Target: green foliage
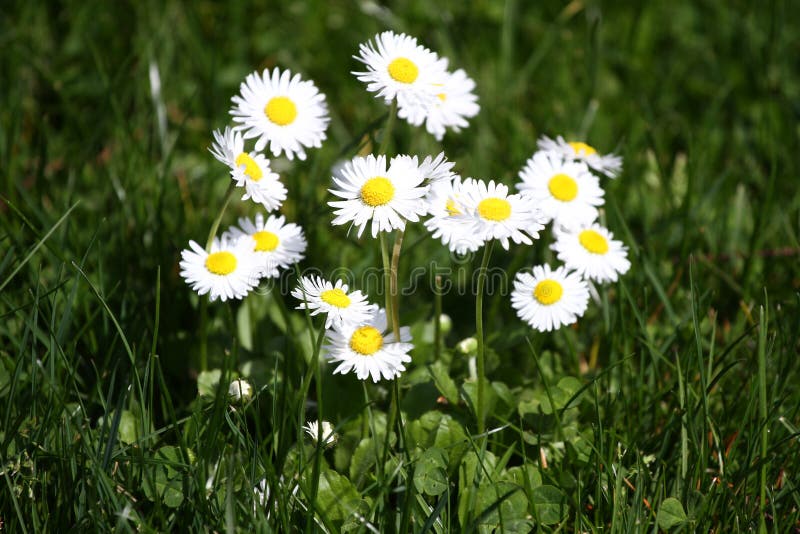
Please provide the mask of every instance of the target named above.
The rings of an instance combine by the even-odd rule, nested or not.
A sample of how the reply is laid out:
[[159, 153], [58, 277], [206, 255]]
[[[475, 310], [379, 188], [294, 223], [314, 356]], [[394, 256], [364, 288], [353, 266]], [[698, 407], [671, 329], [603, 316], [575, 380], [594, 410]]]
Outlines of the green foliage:
[[[798, 107], [800, 83], [795, 40], [800, 28], [791, 3], [534, 2], [283, 2], [27, 2], [5, 1], [0, 22], [0, 469], [0, 530], [11, 532], [105, 531], [346, 532], [571, 532], [689, 530], [701, 532], [792, 531], [800, 522], [796, 480], [800, 397], [798, 369], [800, 216]], [[539, 335], [517, 319], [502, 289], [486, 294], [484, 320], [487, 336], [486, 435], [476, 435], [477, 384], [470, 359], [455, 346], [475, 333], [473, 279], [476, 258], [453, 258], [418, 225], [409, 225], [400, 266], [402, 322], [414, 333], [413, 362], [398, 384], [400, 413], [392, 414], [393, 385], [331, 374], [332, 365], [322, 362], [318, 382], [311, 365], [320, 321], [293, 310], [294, 272], [241, 303], [203, 303], [179, 277], [180, 250], [192, 239], [202, 243], [229, 185], [225, 171], [207, 152], [211, 130], [227, 125], [230, 99], [248, 72], [281, 65], [314, 80], [327, 97], [332, 117], [327, 141], [304, 162], [274, 161], [290, 193], [281, 212], [304, 227], [310, 245], [300, 269], [349, 269], [357, 279], [381, 263], [376, 243], [330, 225], [329, 168], [374, 138], [387, 110], [351, 74], [358, 45], [384, 29], [409, 32], [475, 78], [482, 108], [467, 128], [441, 142], [399, 120], [390, 143], [395, 151], [423, 155], [444, 150], [460, 174], [512, 183], [541, 134], [582, 138], [625, 157], [623, 176], [605, 182], [603, 220], [629, 248], [632, 268], [618, 283], [604, 286], [578, 325]], [[554, 258], [545, 234], [536, 246], [494, 252], [491, 265], [508, 274]], [[433, 266], [450, 268], [441, 305], [454, 324], [436, 347]], [[337, 444], [318, 447], [300, 427], [320, 413], [336, 427]], [[233, 406], [227, 384], [241, 375], [253, 385], [253, 398]], [[251, 204], [233, 201], [222, 226], [256, 212]], [[380, 289], [372, 282], [361, 288], [377, 303]]]

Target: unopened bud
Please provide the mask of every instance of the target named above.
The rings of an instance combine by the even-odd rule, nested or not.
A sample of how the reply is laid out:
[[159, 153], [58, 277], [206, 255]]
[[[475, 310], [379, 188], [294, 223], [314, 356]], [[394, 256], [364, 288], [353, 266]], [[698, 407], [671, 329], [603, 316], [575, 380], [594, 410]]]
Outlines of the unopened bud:
[[456, 347], [459, 352], [466, 355], [477, 351], [478, 345], [477, 341], [473, 336], [468, 338], [464, 339], [457, 344]]
[[439, 316], [439, 320], [441, 332], [444, 336], [452, 330], [452, 324], [453, 326], [452, 320], [449, 315], [443, 313]]
[[253, 393], [251, 384], [246, 379], [236, 379], [230, 383], [228, 393], [230, 399], [233, 403], [237, 404], [245, 403], [251, 398]]

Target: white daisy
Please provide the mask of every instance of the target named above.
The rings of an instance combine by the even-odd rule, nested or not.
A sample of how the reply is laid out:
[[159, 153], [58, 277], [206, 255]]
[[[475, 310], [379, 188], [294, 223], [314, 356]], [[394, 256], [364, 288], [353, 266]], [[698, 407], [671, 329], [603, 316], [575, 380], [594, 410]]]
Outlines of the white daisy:
[[253, 389], [251, 384], [245, 379], [234, 379], [229, 385], [228, 395], [232, 403], [237, 404], [242, 404], [250, 400], [253, 394]]
[[406, 220], [416, 222], [425, 212], [425, 205], [421, 199], [427, 191], [427, 187], [421, 187], [424, 177], [420, 171], [416, 157], [398, 156], [392, 159], [387, 170], [386, 157], [370, 155], [366, 157], [356, 157], [342, 168], [339, 174], [332, 177], [336, 188], [328, 190], [333, 194], [343, 199], [339, 201], [330, 201], [329, 205], [335, 208], [332, 224], [339, 225], [351, 222], [358, 228], [359, 238], [371, 219], [371, 236], [376, 237], [379, 231], [387, 232], [396, 229], [404, 229]]
[[593, 222], [598, 216], [597, 206], [604, 204], [603, 191], [600, 187], [598, 178], [589, 171], [585, 163], [578, 161], [567, 161], [559, 154], [541, 151], [534, 154], [519, 173], [522, 183], [516, 186], [520, 191], [529, 193], [531, 197], [541, 209], [548, 220], [552, 220], [558, 225], [569, 227]]
[[320, 92], [312, 81], [303, 81], [299, 74], [294, 75], [288, 70], [281, 71], [276, 67], [271, 74], [266, 70], [260, 75], [256, 72], [249, 74], [240, 86], [240, 95], [232, 97], [233, 106], [230, 112], [236, 125], [234, 129], [244, 131], [244, 139], [257, 138], [255, 149], [260, 152], [268, 145], [271, 152], [276, 157], [283, 153], [291, 160], [295, 155], [302, 160], [306, 159], [305, 148], [320, 147], [325, 137], [329, 119], [325, 95]]
[[272, 211], [278, 209], [287, 197], [287, 190], [280, 181], [279, 176], [270, 169], [269, 161], [261, 154], [244, 152], [244, 141], [241, 134], [226, 127], [222, 134], [217, 129], [213, 133], [215, 141], [209, 149], [216, 159], [229, 166], [232, 179], [236, 182], [236, 186], [245, 188], [246, 193], [242, 197], [242, 201], [250, 198], [264, 206], [267, 211]]
[[548, 264], [533, 267], [532, 272], [517, 272], [511, 297], [512, 305], [517, 311], [517, 315], [535, 329], [543, 332], [557, 329], [564, 325], [572, 324], [584, 313], [588, 305], [589, 295], [587, 284], [577, 273], [571, 272], [563, 265], [553, 272]]
[[230, 299], [240, 299], [247, 295], [250, 290], [258, 284], [260, 276], [258, 261], [248, 242], [242, 240], [236, 241], [214, 238], [210, 254], [194, 241], [190, 241], [190, 249], [184, 249], [181, 253], [180, 274], [192, 288], [201, 295], [208, 294], [211, 302], [219, 298], [223, 301]]
[[554, 140], [546, 136], [541, 136], [537, 143], [539, 150], [554, 152], [561, 154], [566, 158], [583, 161], [592, 169], [611, 178], [615, 178], [622, 172], [622, 158], [614, 154], [600, 155], [595, 148], [583, 142], [575, 141], [568, 142], [560, 135]]
[[447, 62], [439, 58], [437, 54], [418, 44], [416, 39], [407, 35], [386, 31], [375, 36], [375, 45], [371, 41], [360, 45], [359, 52], [354, 58], [365, 64], [367, 70], [363, 72], [352, 72], [361, 81], [367, 83], [367, 91], [376, 92], [378, 97], [383, 97], [388, 105], [396, 96], [400, 108], [404, 109], [405, 117], [413, 123], [420, 124], [426, 115], [426, 111], [436, 98], [435, 84], [442, 84], [446, 74]]
[[245, 238], [250, 241], [263, 272], [263, 276], [270, 277], [279, 277], [279, 268], [286, 268], [303, 259], [307, 244], [302, 228], [295, 223], [285, 223], [285, 216], [270, 215], [265, 222], [262, 214], [257, 214], [254, 222], [247, 218], [239, 218], [239, 227], [231, 226], [223, 236], [228, 236], [232, 239]]
[[[332, 424], [327, 421], [322, 421], [321, 425], [322, 427], [322, 446], [327, 447], [334, 445], [338, 439], [337, 435], [334, 431]], [[316, 421], [310, 421], [302, 427], [311, 438], [316, 445], [319, 435], [319, 423]]]
[[583, 277], [599, 282], [616, 282], [619, 274], [623, 274], [629, 270], [631, 264], [627, 257], [627, 248], [619, 240], [614, 240], [611, 231], [595, 223], [589, 226], [582, 226], [566, 231], [556, 231], [556, 241], [550, 247], [557, 252], [558, 259], [565, 263], [567, 268], [575, 270]]
[[433, 184], [425, 198], [428, 212], [431, 216], [424, 224], [434, 238], [441, 239], [442, 243], [452, 251], [463, 255], [469, 251], [473, 252], [479, 249], [485, 242], [480, 234], [474, 231], [475, 220], [468, 215], [462, 204], [462, 187], [474, 187], [472, 179], [468, 179], [462, 184], [460, 176], [454, 179], [443, 181]]
[[427, 155], [419, 166], [419, 172], [427, 182], [430, 185], [442, 182], [450, 181], [457, 176], [452, 169], [456, 163], [448, 161], [444, 153], [443, 151], [435, 157]]
[[327, 314], [325, 326], [326, 329], [346, 323], [361, 323], [369, 320], [378, 308], [376, 304], [370, 304], [363, 293], [357, 290], [349, 291], [348, 285], [337, 279], [334, 284], [317, 276], [304, 276], [300, 280], [299, 286], [290, 293], [302, 303], [296, 309], [308, 309], [312, 316], [321, 313]]
[[473, 220], [473, 231], [484, 241], [495, 239], [499, 240], [505, 250], [509, 250], [509, 238], [518, 244], [532, 244], [532, 239], [537, 239], [546, 222], [536, 203], [524, 194], [508, 194], [508, 186], [492, 181], [487, 184], [481, 180], [473, 180], [464, 182], [461, 191], [462, 195], [461, 204]]
[[405, 341], [410, 341], [410, 330], [407, 326], [400, 329], [401, 342], [396, 342], [393, 333], [386, 334], [387, 322], [385, 310], [381, 309], [367, 321], [354, 324], [346, 323], [341, 327], [326, 331], [327, 343], [324, 348], [328, 361], [340, 363], [333, 372], [344, 374], [353, 370], [361, 381], [371, 377], [374, 382], [378, 382], [381, 378], [392, 379], [400, 375], [406, 369], [404, 364], [412, 361], [408, 353], [414, 345]]
[[[463, 70], [459, 69], [453, 73], [447, 72], [442, 83], [434, 85], [437, 98], [431, 101], [425, 113], [421, 118], [419, 113], [412, 112], [401, 106], [398, 111], [398, 116], [407, 119], [412, 125], [420, 125], [424, 119], [427, 131], [433, 135], [438, 141], [442, 139], [448, 127], [457, 133], [468, 126], [467, 118], [472, 118], [481, 110], [477, 102], [477, 97], [474, 93], [475, 83]], [[419, 121], [413, 123], [412, 118]]]

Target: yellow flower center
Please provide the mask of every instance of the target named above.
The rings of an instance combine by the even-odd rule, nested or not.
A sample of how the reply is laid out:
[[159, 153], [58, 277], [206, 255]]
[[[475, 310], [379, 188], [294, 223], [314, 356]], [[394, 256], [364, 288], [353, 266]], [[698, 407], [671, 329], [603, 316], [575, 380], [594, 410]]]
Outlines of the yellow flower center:
[[370, 206], [375, 207], [384, 205], [391, 201], [394, 197], [395, 189], [390, 180], [385, 177], [379, 176], [371, 178], [365, 182], [360, 191], [360, 195], [364, 203]]
[[445, 207], [449, 215], [453, 216], [454, 215], [461, 215], [462, 213], [459, 208], [455, 201], [451, 199], [447, 199]]
[[252, 180], [258, 182], [263, 176], [263, 171], [255, 160], [247, 152], [242, 152], [236, 157], [235, 162], [237, 167], [245, 166], [244, 173]]
[[537, 301], [543, 305], [551, 305], [559, 301], [563, 294], [563, 287], [558, 281], [550, 279], [546, 279], [539, 282], [534, 289], [533, 294]]
[[607, 253], [609, 249], [609, 246], [607, 241], [601, 234], [594, 230], [588, 229], [582, 231], [579, 235], [579, 242], [585, 249], [592, 253], [602, 255]]
[[227, 275], [231, 273], [236, 269], [237, 263], [236, 257], [231, 252], [225, 251], [218, 252], [209, 254], [205, 262], [206, 269], [210, 272], [217, 275]]
[[448, 96], [444, 93], [439, 93], [435, 96], [437, 96], [439, 100], [443, 102], [446, 101], [447, 97]]
[[296, 119], [297, 113], [297, 108], [293, 101], [287, 97], [283, 96], [280, 96], [271, 98], [264, 109], [265, 114], [270, 121], [280, 126], [285, 126], [291, 124]]
[[419, 72], [418, 67], [410, 60], [404, 57], [400, 57], [393, 60], [388, 66], [388, 72], [392, 79], [399, 82], [408, 84], [412, 83], [417, 79]]
[[351, 349], [360, 354], [366, 356], [370, 356], [379, 350], [383, 344], [383, 337], [380, 331], [371, 326], [362, 326], [356, 330], [352, 335], [349, 344]]
[[511, 214], [511, 206], [508, 201], [500, 198], [490, 197], [481, 201], [478, 206], [478, 214], [484, 219], [495, 221], [502, 221], [507, 219]]
[[553, 175], [548, 184], [548, 188], [551, 194], [558, 200], [566, 202], [572, 200], [577, 196], [578, 190], [577, 182], [571, 177], [565, 174], [559, 174]]
[[581, 142], [569, 142], [570, 147], [573, 149], [576, 155], [581, 156], [579, 155], [589, 156], [593, 155], [597, 153], [596, 149], [589, 145], [585, 143]]
[[339, 308], [347, 308], [350, 304], [350, 299], [342, 289], [338, 288], [324, 291], [320, 294], [320, 298], [325, 302]]
[[264, 230], [254, 233], [252, 236], [256, 243], [254, 250], [259, 252], [268, 251], [274, 251], [279, 245], [280, 241], [277, 235], [271, 232]]

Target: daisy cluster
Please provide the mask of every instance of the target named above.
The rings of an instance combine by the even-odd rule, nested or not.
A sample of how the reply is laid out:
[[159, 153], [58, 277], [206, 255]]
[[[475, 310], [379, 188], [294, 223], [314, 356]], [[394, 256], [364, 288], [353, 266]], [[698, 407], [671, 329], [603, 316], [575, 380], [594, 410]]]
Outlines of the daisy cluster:
[[365, 380], [371, 377], [376, 383], [382, 379], [390, 380], [400, 375], [411, 358], [408, 354], [413, 347], [409, 327], [399, 327], [399, 340], [389, 331], [386, 311], [373, 304], [359, 290], [352, 290], [339, 279], [333, 283], [319, 277], [302, 277], [298, 286], [291, 294], [301, 302], [297, 308], [309, 310], [311, 316], [325, 313], [325, 337], [328, 343], [323, 347], [327, 360], [338, 364], [333, 374], [354, 372], [358, 379]]
[[[240, 85], [240, 94], [233, 97], [230, 113], [234, 125], [213, 132], [212, 155], [227, 167], [232, 181], [231, 187], [244, 189], [240, 200], [254, 202], [260, 210], [253, 219], [245, 217], [223, 232], [220, 237], [213, 236], [205, 249], [192, 240], [188, 249], [182, 251], [181, 275], [191, 287], [201, 295], [208, 294], [211, 301], [243, 298], [264, 278], [278, 277], [280, 271], [303, 259], [307, 244], [302, 228], [275, 213], [287, 198], [287, 190], [262, 150], [268, 148], [273, 157], [284, 156], [290, 160], [306, 158], [306, 148], [318, 148], [325, 138], [329, 119], [325, 97], [311, 81], [304, 80], [297, 74], [276, 68], [272, 71], [250, 73]], [[255, 139], [253, 150], [248, 150], [245, 143]]]

